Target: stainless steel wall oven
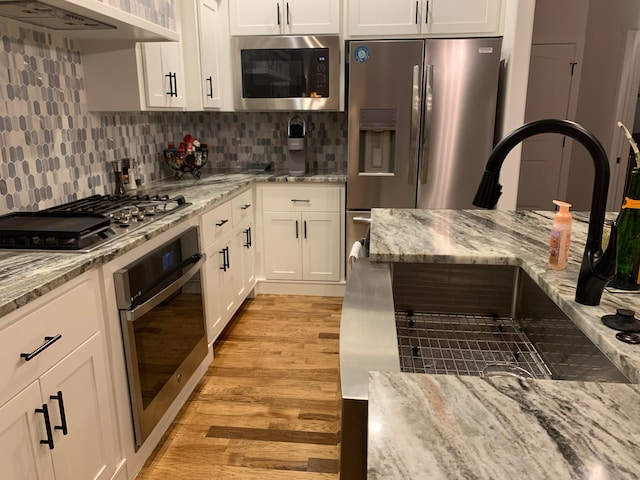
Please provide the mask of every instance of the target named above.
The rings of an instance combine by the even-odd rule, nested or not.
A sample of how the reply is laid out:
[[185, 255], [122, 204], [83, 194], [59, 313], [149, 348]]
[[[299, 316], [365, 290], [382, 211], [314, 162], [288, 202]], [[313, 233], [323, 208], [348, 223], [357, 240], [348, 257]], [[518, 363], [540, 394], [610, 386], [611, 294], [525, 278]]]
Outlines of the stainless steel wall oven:
[[198, 230], [193, 227], [133, 263], [114, 273], [116, 296], [121, 321], [134, 427], [136, 450], [140, 447], [205, 357], [208, 351], [201, 279], [201, 268], [206, 257], [199, 251]]

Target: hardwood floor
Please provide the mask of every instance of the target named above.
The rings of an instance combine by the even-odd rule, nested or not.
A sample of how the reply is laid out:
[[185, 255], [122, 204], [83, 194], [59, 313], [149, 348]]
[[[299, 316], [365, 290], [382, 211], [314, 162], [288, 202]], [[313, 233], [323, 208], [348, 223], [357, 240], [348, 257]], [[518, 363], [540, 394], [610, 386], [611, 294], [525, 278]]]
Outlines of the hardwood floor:
[[246, 301], [215, 345], [213, 363], [138, 476], [139, 480], [163, 479], [216, 480], [338, 480], [339, 474], [340, 410], [338, 339], [342, 298], [326, 297], [260, 295]]

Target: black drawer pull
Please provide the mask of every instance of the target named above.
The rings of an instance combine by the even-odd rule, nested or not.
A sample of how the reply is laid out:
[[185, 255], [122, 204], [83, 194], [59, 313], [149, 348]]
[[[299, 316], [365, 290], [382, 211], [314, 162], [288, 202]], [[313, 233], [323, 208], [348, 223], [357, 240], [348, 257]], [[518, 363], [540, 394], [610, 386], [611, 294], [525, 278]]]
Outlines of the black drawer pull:
[[226, 219], [221, 220], [219, 223], [214, 224], [219, 227], [220, 227], [227, 223], [230, 220]]
[[58, 400], [61, 424], [60, 426], [54, 426], [54, 430], [62, 430], [63, 435], [67, 435], [68, 431], [65, 411], [62, 393], [62, 391], [58, 391], [56, 395], [51, 395], [49, 398], [52, 400]]
[[291, 199], [291, 202], [297, 203], [296, 202], [310, 203], [310, 200], [308, 199]]
[[39, 347], [31, 353], [20, 353], [20, 357], [25, 359], [26, 362], [31, 360], [54, 343], [59, 340], [63, 335], [59, 334], [53, 337], [49, 336], [44, 337], [45, 342]]
[[244, 204], [244, 205], [240, 207], [243, 210], [245, 210], [251, 207], [251, 204]]
[[54, 449], [54, 444], [52, 432], [50, 419], [47, 405], [43, 404], [41, 409], [35, 409], [35, 413], [42, 413], [44, 416], [46, 433], [48, 438], [45, 440], [40, 440], [40, 444], [47, 444], [50, 450]]

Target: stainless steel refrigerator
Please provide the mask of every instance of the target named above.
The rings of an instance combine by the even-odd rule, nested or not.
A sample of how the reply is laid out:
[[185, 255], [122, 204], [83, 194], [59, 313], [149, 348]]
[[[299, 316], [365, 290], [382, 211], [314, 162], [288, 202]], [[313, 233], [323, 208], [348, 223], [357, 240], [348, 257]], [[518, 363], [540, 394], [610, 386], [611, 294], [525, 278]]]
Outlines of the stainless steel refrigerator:
[[483, 38], [406, 40], [373, 40], [351, 41], [347, 43], [348, 67], [348, 166], [347, 200], [347, 248], [363, 236], [371, 208], [472, 208], [472, 201], [493, 145], [501, 47], [502, 38]]

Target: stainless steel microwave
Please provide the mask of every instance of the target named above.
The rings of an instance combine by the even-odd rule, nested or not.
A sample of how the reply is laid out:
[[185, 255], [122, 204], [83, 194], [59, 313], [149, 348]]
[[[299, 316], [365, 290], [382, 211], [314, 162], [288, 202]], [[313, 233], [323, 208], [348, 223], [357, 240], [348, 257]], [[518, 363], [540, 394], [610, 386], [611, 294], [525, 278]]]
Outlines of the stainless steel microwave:
[[340, 106], [340, 59], [339, 38], [335, 36], [279, 36], [275, 37], [232, 37], [234, 94], [234, 105], [236, 110], [268, 111], [273, 110], [339, 110]]

